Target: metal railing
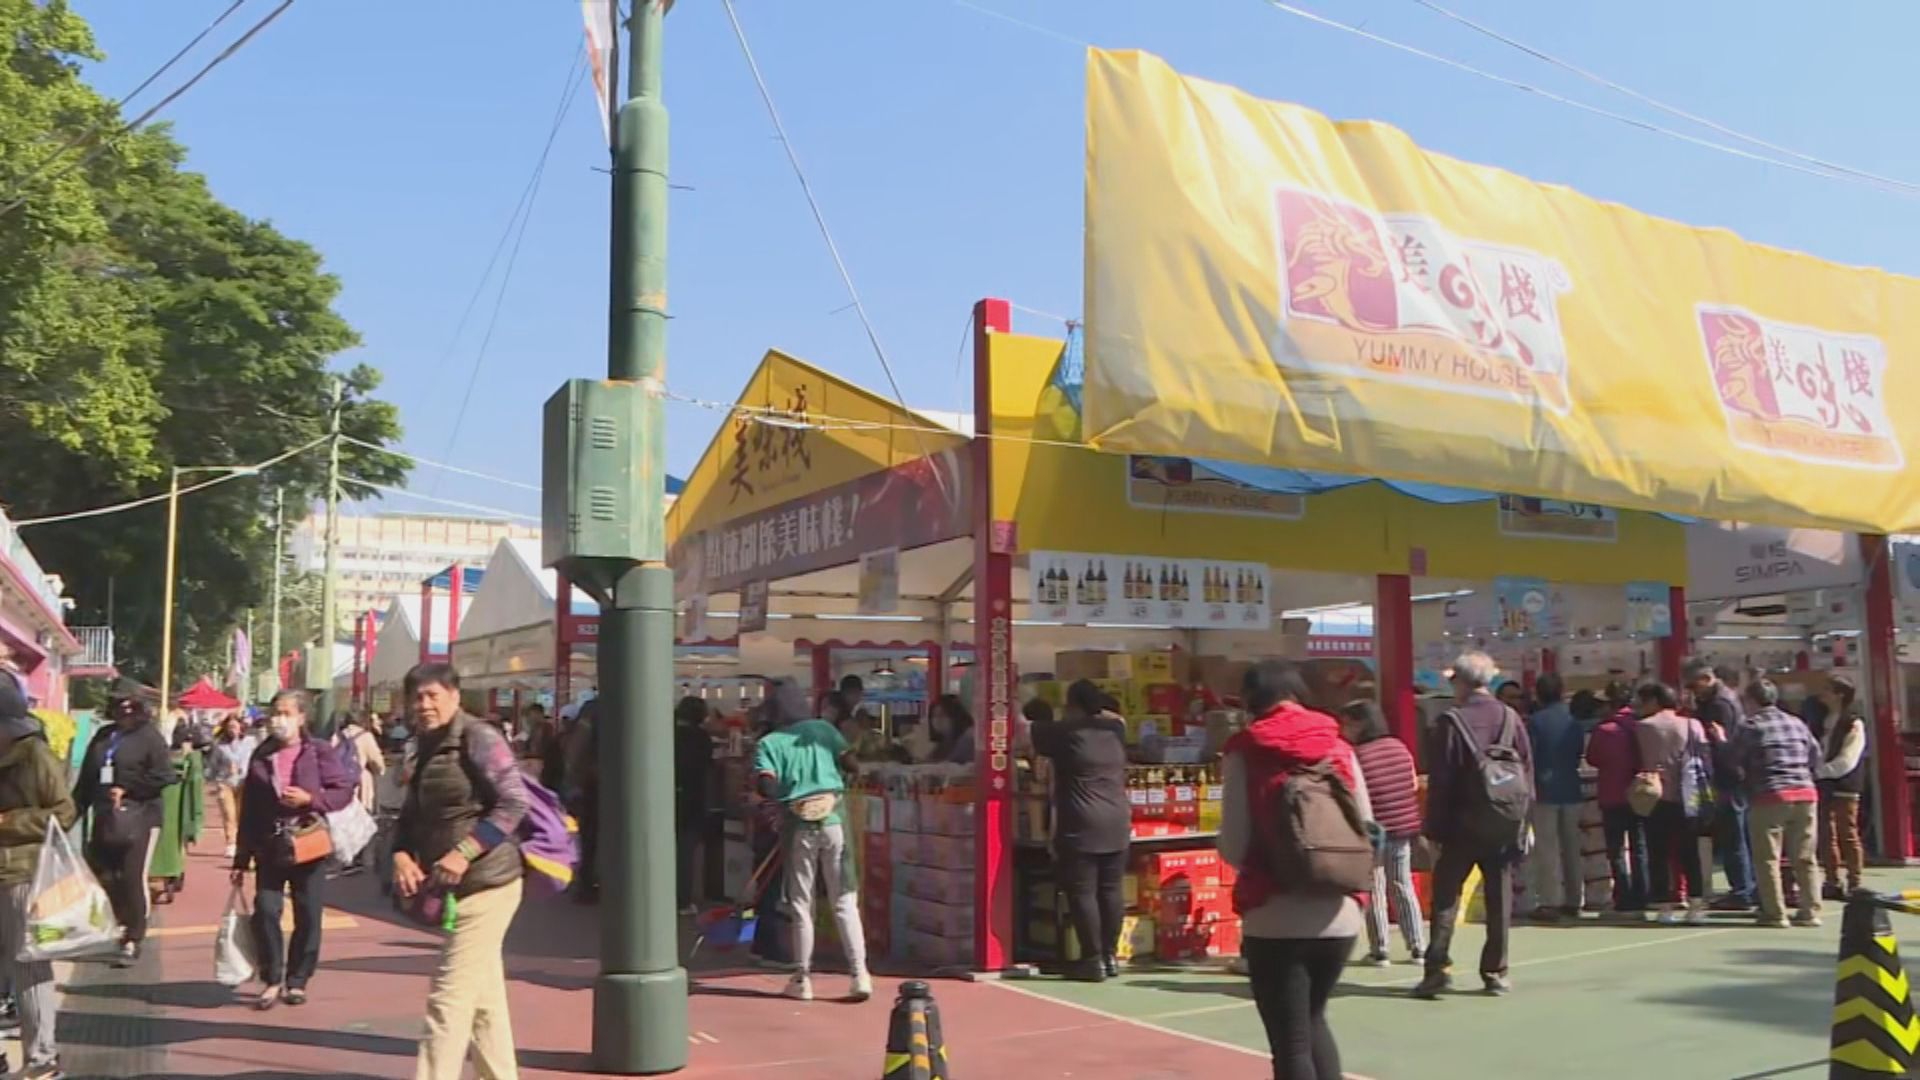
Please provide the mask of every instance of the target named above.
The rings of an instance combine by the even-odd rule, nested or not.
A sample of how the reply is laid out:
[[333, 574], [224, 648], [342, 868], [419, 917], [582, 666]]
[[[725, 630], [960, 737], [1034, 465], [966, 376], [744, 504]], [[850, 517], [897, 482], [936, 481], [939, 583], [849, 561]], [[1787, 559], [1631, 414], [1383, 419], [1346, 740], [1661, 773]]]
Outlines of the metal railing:
[[42, 568], [18, 533], [14, 525], [4, 512], [0, 512], [0, 553], [17, 566], [29, 584], [57, 617], [64, 615], [62, 590]]
[[111, 669], [115, 663], [113, 627], [107, 626], [80, 626], [68, 628], [82, 646], [82, 652], [70, 661], [70, 669]]

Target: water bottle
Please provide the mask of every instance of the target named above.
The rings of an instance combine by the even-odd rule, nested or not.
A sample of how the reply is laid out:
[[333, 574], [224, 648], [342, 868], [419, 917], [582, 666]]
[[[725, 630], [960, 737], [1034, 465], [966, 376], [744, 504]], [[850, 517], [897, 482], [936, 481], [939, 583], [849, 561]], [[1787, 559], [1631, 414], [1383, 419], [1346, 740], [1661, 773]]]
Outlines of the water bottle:
[[443, 913], [441, 921], [441, 929], [447, 933], [453, 932], [457, 919], [457, 899], [452, 893], [448, 893], [444, 900]]

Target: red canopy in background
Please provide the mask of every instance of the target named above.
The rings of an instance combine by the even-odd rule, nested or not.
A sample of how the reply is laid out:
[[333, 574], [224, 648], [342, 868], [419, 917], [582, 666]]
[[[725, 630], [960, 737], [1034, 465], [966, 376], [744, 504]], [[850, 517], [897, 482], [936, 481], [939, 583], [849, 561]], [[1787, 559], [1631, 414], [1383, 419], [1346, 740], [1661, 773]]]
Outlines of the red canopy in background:
[[203, 677], [174, 701], [177, 706], [186, 709], [206, 709], [210, 710], [238, 708], [240, 703], [214, 686], [209, 679]]

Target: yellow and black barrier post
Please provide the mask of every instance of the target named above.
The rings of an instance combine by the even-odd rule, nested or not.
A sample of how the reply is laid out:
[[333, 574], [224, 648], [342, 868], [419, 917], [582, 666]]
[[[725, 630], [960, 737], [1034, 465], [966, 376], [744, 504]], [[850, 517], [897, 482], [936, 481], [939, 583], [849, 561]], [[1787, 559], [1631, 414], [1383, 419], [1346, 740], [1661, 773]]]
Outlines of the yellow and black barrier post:
[[1920, 1043], [1920, 1018], [1916, 1018], [1906, 974], [1898, 955], [1897, 940], [1886, 912], [1893, 910], [1920, 914], [1920, 893], [1888, 895], [1861, 892], [1849, 900], [1843, 916], [1831, 1034], [1829, 1080], [1861, 1080], [1910, 1075]]
[[907, 981], [902, 983], [891, 1013], [884, 1060], [883, 1080], [951, 1080], [937, 1006], [927, 983], [920, 981]]

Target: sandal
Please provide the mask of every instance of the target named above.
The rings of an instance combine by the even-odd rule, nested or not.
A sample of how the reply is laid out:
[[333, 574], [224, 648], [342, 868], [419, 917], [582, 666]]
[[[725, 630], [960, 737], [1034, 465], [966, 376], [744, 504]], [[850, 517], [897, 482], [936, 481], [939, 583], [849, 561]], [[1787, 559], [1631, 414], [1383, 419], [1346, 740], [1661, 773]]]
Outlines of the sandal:
[[267, 987], [254, 1002], [254, 1008], [258, 1011], [269, 1011], [279, 1004], [282, 998], [282, 988], [276, 985]]

